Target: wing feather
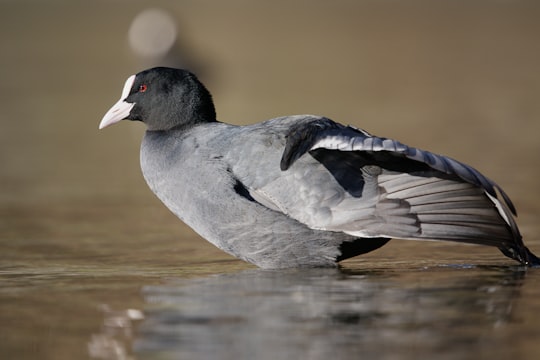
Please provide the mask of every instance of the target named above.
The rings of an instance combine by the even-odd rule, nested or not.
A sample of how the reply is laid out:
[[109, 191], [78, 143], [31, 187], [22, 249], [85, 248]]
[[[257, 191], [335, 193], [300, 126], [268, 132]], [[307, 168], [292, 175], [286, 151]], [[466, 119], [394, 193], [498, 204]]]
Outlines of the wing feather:
[[[270, 194], [279, 192], [286, 182], [295, 182], [300, 190], [280, 203], [284, 212], [312, 228], [343, 232], [360, 237], [388, 237], [408, 239], [424, 239], [447, 240], [496, 246], [506, 255], [524, 263], [538, 262], [537, 258], [524, 246], [516, 223], [512, 215], [516, 213], [513, 205], [506, 193], [495, 183], [473, 168], [454, 159], [411, 147], [394, 140], [373, 136], [362, 130], [340, 125], [321, 117], [314, 121], [293, 126], [287, 138], [284, 152], [281, 159], [281, 169], [290, 175], [282, 176], [283, 184], [279, 181], [268, 185], [264, 192]], [[321, 164], [333, 178], [315, 181], [312, 177], [315, 167], [319, 178]]]

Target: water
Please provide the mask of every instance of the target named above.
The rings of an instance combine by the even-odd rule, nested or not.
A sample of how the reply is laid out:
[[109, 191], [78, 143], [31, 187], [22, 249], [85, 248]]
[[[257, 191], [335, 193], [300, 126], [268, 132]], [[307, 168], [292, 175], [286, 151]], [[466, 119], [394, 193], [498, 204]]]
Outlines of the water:
[[[0, 352], [5, 359], [275, 359], [370, 358], [517, 359], [534, 357], [539, 349], [539, 271], [524, 269], [490, 248], [439, 243], [392, 242], [376, 252], [344, 263], [341, 270], [260, 271], [213, 248], [170, 214], [146, 188], [138, 167], [138, 148], [143, 129], [139, 124], [122, 124], [97, 132], [100, 118], [117, 98], [125, 79], [150, 61], [135, 57], [126, 43], [130, 22], [144, 7], [142, 3], [106, 2], [79, 3], [59, 1], [0, 1], [0, 102], [0, 189]], [[318, 113], [415, 146], [447, 154], [476, 166], [503, 186], [518, 207], [520, 227], [529, 248], [540, 254], [540, 195], [536, 189], [540, 171], [540, 143], [537, 139], [540, 108], [538, 101], [540, 50], [537, 44], [540, 8], [535, 2], [378, 2], [362, 1], [312, 2], [308, 8], [301, 2], [235, 2], [160, 2], [178, 21], [178, 45], [172, 55], [175, 60], [194, 65], [214, 95], [220, 120], [236, 123], [249, 123], [285, 114]]]
[[411, 359], [426, 358], [437, 354], [437, 358], [450, 359], [486, 358], [505, 359], [530, 355], [528, 349], [518, 347], [523, 335], [534, 338], [540, 333], [531, 315], [539, 306], [523, 309], [522, 301], [523, 286], [534, 287], [539, 277], [529, 278], [523, 269], [503, 267], [445, 266], [406, 270], [391, 268], [330, 270], [274, 271], [253, 270], [186, 281], [173, 280], [161, 285], [144, 287], [142, 292], [147, 304], [146, 319], [138, 328], [138, 335], [133, 348], [144, 357], [159, 354], [158, 358], [251, 359], [289, 359], [293, 358], [322, 359], [334, 358], [341, 359], [368, 358], [387, 359], [404, 358]]

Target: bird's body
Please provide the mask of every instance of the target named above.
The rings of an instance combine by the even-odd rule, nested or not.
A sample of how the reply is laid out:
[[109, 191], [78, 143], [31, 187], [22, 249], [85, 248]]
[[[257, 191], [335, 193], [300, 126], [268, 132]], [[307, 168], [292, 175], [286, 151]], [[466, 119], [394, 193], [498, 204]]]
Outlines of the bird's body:
[[203, 237], [224, 251], [264, 268], [334, 266], [338, 261], [379, 248], [391, 238], [447, 240], [495, 246], [508, 256], [528, 265], [537, 265], [540, 261], [524, 246], [513, 216], [513, 204], [497, 185], [474, 169], [452, 159], [410, 147], [393, 140], [373, 136], [362, 130], [338, 124], [326, 118], [310, 115], [287, 116], [248, 126], [235, 126], [216, 121], [210, 94], [191, 73], [183, 70], [156, 68], [138, 74], [127, 81], [121, 99], [104, 118], [100, 128], [125, 118], [144, 121], [148, 127], [141, 148], [141, 167], [149, 187], [170, 210]]
[[[342, 243], [355, 241], [356, 237], [340, 232], [331, 232], [312, 229], [284, 213], [285, 206], [307, 200], [306, 208], [315, 208], [325, 195], [319, 192], [314, 194], [316, 198], [307, 198], [306, 193], [314, 190], [300, 184], [304, 179], [336, 185], [332, 175], [311, 157], [303, 157], [290, 172], [285, 173], [280, 170], [281, 153], [285, 145], [287, 130], [293, 122], [310, 120], [310, 117], [290, 117], [272, 120], [258, 125], [236, 127], [222, 123], [214, 122], [183, 130], [174, 130], [169, 134], [151, 131], [146, 133], [141, 148], [141, 165], [144, 176], [150, 188], [171, 211], [203, 237], [219, 248], [235, 256], [265, 268], [312, 266], [334, 266], [341, 253], [339, 249]], [[365, 247], [378, 246], [381, 240], [365, 239]], [[279, 193], [279, 197], [272, 197], [273, 192]], [[335, 193], [329, 196], [344, 196]]]

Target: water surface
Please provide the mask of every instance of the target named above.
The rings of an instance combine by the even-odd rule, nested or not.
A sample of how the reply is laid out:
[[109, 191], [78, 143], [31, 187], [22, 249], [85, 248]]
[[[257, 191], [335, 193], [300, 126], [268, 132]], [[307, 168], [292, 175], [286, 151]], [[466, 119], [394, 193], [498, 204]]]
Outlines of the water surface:
[[289, 359], [293, 358], [322, 359], [334, 358], [341, 359], [370, 358], [384, 359], [407, 358], [475, 359], [479, 358], [502, 359], [532, 355], [536, 346], [525, 345], [540, 334], [534, 314], [539, 307], [523, 304], [523, 297], [538, 296], [538, 290], [527, 294], [523, 287], [537, 287], [539, 277], [530, 278], [524, 269], [507, 267], [443, 266], [407, 270], [388, 268], [364, 270], [354, 267], [341, 270], [260, 271], [253, 270], [186, 281], [171, 280], [165, 284], [143, 287], [143, 294], [147, 303], [144, 322], [138, 327], [138, 336], [134, 344], [135, 351], [144, 357], [226, 359]]

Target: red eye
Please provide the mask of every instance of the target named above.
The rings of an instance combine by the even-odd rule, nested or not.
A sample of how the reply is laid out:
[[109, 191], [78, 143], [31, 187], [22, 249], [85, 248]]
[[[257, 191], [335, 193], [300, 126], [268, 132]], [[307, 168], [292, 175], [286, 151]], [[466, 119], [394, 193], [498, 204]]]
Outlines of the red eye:
[[145, 92], [147, 90], [147, 86], [146, 84], [142, 84], [141, 86], [140, 84], [138, 91], [141, 92]]

